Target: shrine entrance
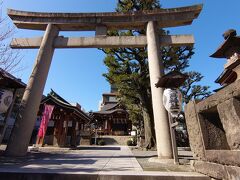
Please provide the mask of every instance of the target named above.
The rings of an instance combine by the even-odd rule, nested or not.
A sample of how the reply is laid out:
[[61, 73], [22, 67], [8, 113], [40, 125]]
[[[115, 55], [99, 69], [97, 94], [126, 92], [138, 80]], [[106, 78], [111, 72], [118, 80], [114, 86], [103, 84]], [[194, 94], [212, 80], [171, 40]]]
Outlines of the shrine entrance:
[[[16, 156], [22, 156], [26, 154], [29, 142], [34, 125], [49, 70], [55, 48], [96, 48], [143, 47], [147, 46], [148, 50], [148, 55], [153, 107], [158, 157], [162, 159], [173, 159], [170, 134], [168, 116], [162, 102], [163, 89], [154, 87], [158, 80], [164, 74], [163, 63], [161, 59], [160, 46], [172, 46], [193, 45], [194, 40], [192, 35], [159, 35], [158, 29], [163, 28], [190, 25], [194, 19], [198, 17], [202, 9], [202, 5], [195, 5], [195, 6], [167, 9], [162, 9], [151, 11], [120, 13], [116, 12], [106, 13], [48, 13], [28, 12], [9, 9], [8, 14], [18, 28], [45, 31], [43, 37], [37, 38], [17, 38], [12, 40], [11, 47], [21, 49], [29, 49], [38, 48], [39, 50], [29, 81], [22, 100], [13, 131], [6, 150], [7, 155]], [[146, 29], [146, 36], [107, 36], [107, 30], [125, 30], [127, 29]], [[95, 37], [81, 37], [75, 38], [58, 36], [60, 31], [95, 31]]]

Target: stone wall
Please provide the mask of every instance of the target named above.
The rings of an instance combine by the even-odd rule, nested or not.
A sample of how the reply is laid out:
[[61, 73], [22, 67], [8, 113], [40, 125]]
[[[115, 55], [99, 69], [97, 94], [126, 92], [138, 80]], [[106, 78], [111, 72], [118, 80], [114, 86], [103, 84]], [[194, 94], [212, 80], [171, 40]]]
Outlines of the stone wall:
[[240, 150], [240, 127], [240, 102], [239, 100], [235, 98], [232, 98], [222, 103], [217, 106], [220, 117], [224, 128], [226, 133], [227, 140], [231, 150]]
[[193, 152], [198, 159], [199, 160], [192, 163], [192, 164], [196, 171], [203, 173], [214, 178], [231, 180], [240, 179], [240, 108], [240, 81], [236, 81], [204, 100], [198, 103], [194, 102], [190, 102], [186, 105], [185, 110], [186, 123], [189, 136], [190, 145]]
[[202, 124], [201, 128], [205, 130], [204, 132], [205, 132], [203, 136], [204, 136], [204, 138], [205, 148], [210, 150], [213, 149], [218, 150], [229, 149], [229, 147], [227, 141], [225, 132], [222, 125], [221, 121], [217, 112], [213, 113], [203, 113], [199, 114], [199, 117], [202, 122], [201, 124]]
[[191, 165], [193, 166], [195, 170], [199, 172], [207, 175], [211, 177], [213, 177], [217, 179], [232, 180], [239, 180], [240, 178], [240, 167], [233, 166], [229, 166], [215, 163], [202, 161], [196, 161]]
[[205, 158], [205, 147], [203, 141], [203, 134], [202, 134], [198, 118], [195, 108], [195, 102], [189, 102], [185, 108], [185, 114], [187, 129], [189, 136], [189, 140], [191, 149], [193, 152], [195, 157], [197, 157], [202, 160], [206, 159]]
[[127, 140], [131, 139], [133, 137], [129, 136], [101, 136], [100, 138], [104, 140], [107, 146], [108, 145], [122, 145], [126, 146], [127, 144]]

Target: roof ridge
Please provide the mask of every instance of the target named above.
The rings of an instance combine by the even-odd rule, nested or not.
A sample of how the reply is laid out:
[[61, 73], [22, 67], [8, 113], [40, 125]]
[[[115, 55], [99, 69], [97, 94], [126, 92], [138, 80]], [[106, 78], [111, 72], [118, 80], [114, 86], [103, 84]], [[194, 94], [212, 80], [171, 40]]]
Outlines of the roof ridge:
[[51, 92], [47, 95], [49, 95], [62, 102], [66, 104], [71, 105], [70, 103], [63, 98], [52, 89], [51, 88]]

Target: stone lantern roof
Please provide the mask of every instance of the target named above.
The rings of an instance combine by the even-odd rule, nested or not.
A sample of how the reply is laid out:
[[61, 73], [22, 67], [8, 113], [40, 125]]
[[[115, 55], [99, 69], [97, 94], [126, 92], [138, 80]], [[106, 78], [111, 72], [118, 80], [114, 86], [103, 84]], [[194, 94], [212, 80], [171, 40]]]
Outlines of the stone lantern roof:
[[227, 63], [224, 66], [224, 70], [221, 74], [216, 80], [215, 82], [220, 84], [223, 86], [225, 86], [239, 79], [240, 79], [240, 68], [239, 63], [240, 65], [240, 36], [237, 36], [236, 30], [232, 29], [228, 30], [223, 34], [223, 36], [225, 40], [223, 44], [217, 49], [215, 53], [214, 53], [209, 57], [220, 58], [225, 58], [227, 59]]
[[235, 52], [233, 51], [238, 51], [239, 55], [240, 53], [240, 36], [235, 36], [237, 35], [236, 30], [232, 29], [228, 29], [223, 35], [223, 36], [225, 40], [222, 45], [218, 46], [220, 47], [209, 57], [220, 58], [229, 58], [229, 56], [232, 56]]
[[175, 71], [171, 71], [173, 72], [170, 72], [160, 78], [159, 78], [158, 82], [154, 85], [158, 88], [158, 87], [167, 88], [177, 88], [181, 86], [185, 81], [188, 77], [188, 75], [180, 73], [182, 72]]

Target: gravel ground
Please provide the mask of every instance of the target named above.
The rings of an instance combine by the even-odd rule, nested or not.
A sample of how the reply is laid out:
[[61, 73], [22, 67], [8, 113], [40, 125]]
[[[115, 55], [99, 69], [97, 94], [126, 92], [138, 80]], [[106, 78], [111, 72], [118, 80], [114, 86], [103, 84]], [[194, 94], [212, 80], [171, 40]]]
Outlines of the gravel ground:
[[164, 164], [152, 162], [147, 161], [151, 158], [156, 157], [157, 157], [157, 151], [149, 151], [141, 150], [134, 148], [132, 148], [132, 152], [143, 169], [145, 171], [165, 171], [184, 172], [191, 172], [193, 171], [190, 166], [190, 160], [193, 159], [191, 151], [181, 148], [178, 149], [178, 150], [180, 165], [170, 164]]

